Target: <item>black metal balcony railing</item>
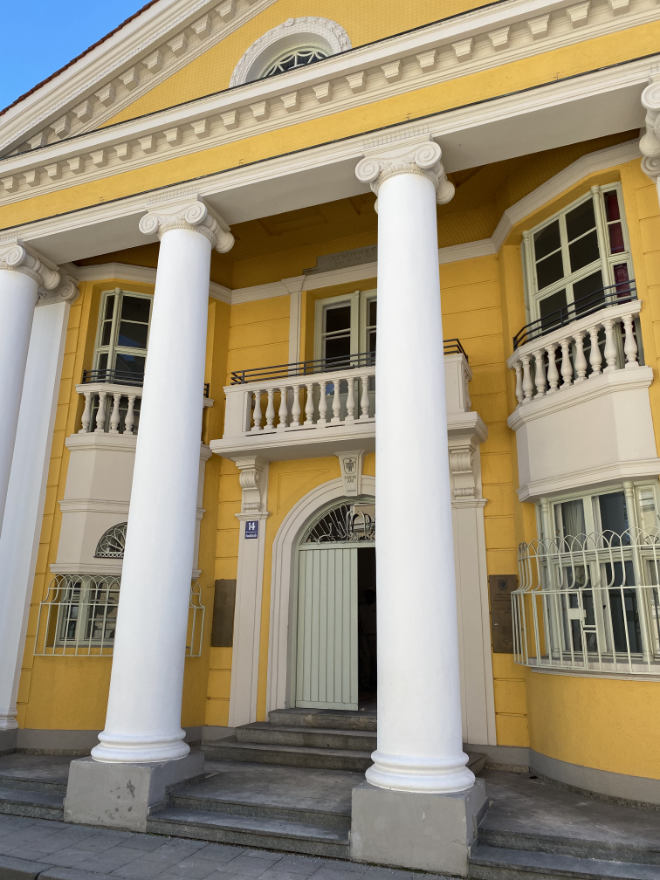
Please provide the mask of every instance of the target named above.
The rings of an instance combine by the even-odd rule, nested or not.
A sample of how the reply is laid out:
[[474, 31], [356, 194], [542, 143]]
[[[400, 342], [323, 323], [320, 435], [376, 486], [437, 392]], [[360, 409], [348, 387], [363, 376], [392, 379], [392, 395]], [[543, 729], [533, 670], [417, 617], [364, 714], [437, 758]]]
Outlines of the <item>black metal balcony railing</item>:
[[[102, 383], [142, 388], [144, 378], [143, 374], [107, 369], [105, 370], [83, 370], [81, 385], [82, 384]], [[203, 387], [205, 399], [209, 397], [209, 383], [205, 383]]]
[[527, 343], [561, 327], [565, 326], [580, 318], [585, 317], [607, 307], [622, 304], [637, 299], [636, 285], [634, 279], [627, 282], [620, 283], [597, 290], [559, 309], [525, 325], [513, 338], [513, 346], [514, 350]]
[[[363, 367], [369, 367], [375, 364], [376, 357], [375, 352], [366, 352], [353, 355], [304, 361], [236, 371], [232, 371], [229, 384], [233, 385], [299, 376], [310, 375]], [[444, 355], [461, 354], [467, 359], [467, 355], [459, 339], [454, 338], [444, 340]]]

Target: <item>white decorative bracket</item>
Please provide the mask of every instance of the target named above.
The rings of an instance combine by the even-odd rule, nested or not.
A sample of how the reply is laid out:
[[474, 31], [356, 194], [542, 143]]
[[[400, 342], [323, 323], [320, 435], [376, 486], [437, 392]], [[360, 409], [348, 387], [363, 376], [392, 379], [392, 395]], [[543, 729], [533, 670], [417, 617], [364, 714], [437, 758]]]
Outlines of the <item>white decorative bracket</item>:
[[645, 129], [639, 144], [642, 155], [642, 169], [658, 185], [660, 198], [660, 71], [652, 75], [651, 80], [642, 93], [641, 100], [646, 111], [645, 124]]
[[336, 454], [339, 460], [342, 478], [344, 486], [344, 494], [348, 497], [358, 497], [361, 493], [362, 473], [363, 451], [350, 451]]
[[239, 471], [239, 480], [242, 490], [241, 513], [236, 515], [240, 519], [256, 518], [260, 516], [267, 516], [267, 484], [268, 462], [257, 455], [236, 457], [234, 461]]

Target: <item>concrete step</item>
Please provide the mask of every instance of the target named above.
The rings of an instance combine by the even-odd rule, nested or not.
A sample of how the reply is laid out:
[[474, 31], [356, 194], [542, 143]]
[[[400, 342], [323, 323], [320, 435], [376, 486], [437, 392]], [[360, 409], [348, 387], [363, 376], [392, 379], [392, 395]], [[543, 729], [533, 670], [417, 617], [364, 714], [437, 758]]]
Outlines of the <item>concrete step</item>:
[[223, 760], [286, 765], [290, 766], [323, 769], [358, 771], [365, 771], [372, 763], [370, 750], [329, 749], [283, 745], [271, 745], [259, 743], [238, 742], [234, 736], [211, 744], [204, 745], [202, 749], [206, 757], [211, 760]]
[[339, 750], [349, 750], [365, 752], [372, 752], [376, 747], [376, 734], [370, 731], [338, 729], [275, 725], [257, 722], [235, 729], [236, 741], [243, 743], [254, 743]]
[[503, 848], [564, 855], [579, 858], [608, 860], [652, 865], [656, 866], [656, 873], [660, 878], [660, 813], [658, 819], [658, 846], [654, 850], [640, 843], [619, 837], [607, 841], [602, 839], [594, 840], [574, 835], [570, 837], [552, 834], [516, 832], [490, 829], [481, 827], [479, 833], [479, 843], [492, 848]]
[[36, 785], [31, 788], [23, 787], [10, 787], [0, 783], [0, 813], [24, 816], [33, 818], [54, 819], [61, 819], [63, 815], [63, 793], [50, 790], [46, 786], [42, 787]]
[[147, 832], [280, 851], [344, 859], [349, 859], [348, 821], [342, 830], [320, 827], [311, 822], [304, 822], [264, 816], [257, 817], [236, 815], [215, 810], [207, 811], [186, 809], [178, 806], [170, 806], [154, 814], [148, 819]]
[[470, 856], [468, 874], [469, 880], [658, 880], [659, 873], [656, 866], [629, 862], [622, 862], [572, 856], [559, 853], [539, 852], [509, 848], [488, 846], [480, 843], [473, 848]]
[[59, 780], [37, 777], [32, 778], [28, 777], [0, 773], [0, 788], [4, 789], [36, 791], [43, 791], [59, 793], [63, 796], [66, 792], [67, 785], [66, 780]]
[[269, 716], [271, 724], [275, 726], [319, 728], [337, 730], [358, 730], [376, 732], [376, 712], [358, 712], [331, 710], [285, 709], [270, 711]]

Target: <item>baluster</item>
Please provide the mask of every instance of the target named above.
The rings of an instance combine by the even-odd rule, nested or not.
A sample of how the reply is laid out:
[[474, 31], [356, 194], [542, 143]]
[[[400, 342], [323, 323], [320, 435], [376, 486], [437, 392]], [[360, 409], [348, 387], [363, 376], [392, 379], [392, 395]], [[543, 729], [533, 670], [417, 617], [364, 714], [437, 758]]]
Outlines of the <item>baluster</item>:
[[99, 394], [99, 402], [96, 420], [96, 428], [94, 432], [101, 433], [105, 432], [106, 401], [107, 392], [101, 391]]
[[78, 433], [85, 433], [89, 432], [91, 419], [92, 397], [92, 393], [89, 391], [83, 391], [85, 401], [84, 408], [82, 415], [81, 422], [82, 426]]
[[575, 334], [574, 338], [576, 346], [575, 365], [576, 375], [575, 384], [585, 381], [587, 369], [587, 363], [583, 346], [584, 332], [580, 331]]
[[262, 414], [261, 401], [262, 391], [260, 389], [254, 391], [254, 404], [252, 416], [252, 420], [253, 424], [251, 428], [251, 432], [257, 432], [261, 430]]
[[118, 430], [120, 418], [120, 405], [121, 393], [114, 393], [113, 398], [113, 406], [110, 419], [110, 429], [109, 433], [118, 434]]
[[522, 387], [522, 368], [521, 361], [517, 360], [514, 366], [516, 377], [516, 384], [515, 391], [516, 399], [520, 405], [523, 401], [524, 397]]
[[277, 430], [285, 430], [288, 425], [288, 415], [287, 386], [280, 387], [280, 404], [278, 414], [278, 421]]
[[128, 397], [128, 403], [127, 412], [125, 417], [124, 430], [124, 434], [132, 435], [134, 432], [135, 410], [134, 412], [136, 395], [131, 393]]
[[522, 357], [523, 371], [523, 376], [522, 387], [524, 398], [524, 402], [531, 400], [533, 396], [534, 386], [531, 375], [530, 356], [525, 355]]
[[293, 387], [293, 395], [292, 418], [291, 426], [298, 427], [300, 426], [301, 405], [299, 396], [300, 386], [296, 384]]
[[360, 421], [369, 418], [369, 376], [364, 375], [360, 378], [361, 386], [360, 411]]
[[334, 389], [332, 407], [332, 414], [331, 424], [339, 424], [341, 421], [340, 415], [341, 411], [340, 388], [341, 380], [338, 379], [333, 382]]
[[355, 414], [354, 377], [347, 378], [347, 388], [346, 411], [345, 423], [350, 424], [355, 422]]
[[589, 362], [592, 370], [591, 377], [598, 376], [601, 372], [602, 358], [598, 339], [600, 326], [598, 324], [589, 329], [590, 343], [590, 353]]
[[309, 381], [306, 385], [306, 394], [305, 419], [304, 426], [312, 426], [314, 422], [314, 383]]
[[625, 337], [624, 342], [624, 351], [626, 359], [625, 369], [635, 368], [639, 366], [637, 357], [638, 349], [635, 338], [633, 326], [633, 319], [632, 315], [624, 315], [623, 321]]
[[570, 357], [570, 336], [561, 341], [562, 362], [561, 362], [562, 388], [568, 387], [572, 384], [573, 372], [573, 368]]
[[555, 392], [557, 390], [559, 381], [559, 374], [556, 362], [556, 343], [551, 343], [545, 348], [548, 356], [548, 364], [547, 377], [549, 385], [548, 394]]
[[540, 397], [544, 395], [546, 390], [546, 381], [544, 359], [545, 349], [539, 349], [534, 353], [535, 363], [535, 384], [537, 393], [536, 396]]
[[605, 331], [605, 345], [604, 352], [606, 363], [607, 364], [603, 372], [609, 372], [616, 369], [617, 351], [616, 343], [614, 337], [614, 323], [613, 319], [608, 319], [603, 322], [603, 326]]
[[323, 380], [320, 384], [319, 411], [319, 418], [317, 423], [317, 427], [324, 427], [327, 423], [326, 417], [327, 413], [327, 392], [326, 394], [327, 383]]
[[272, 387], [267, 389], [266, 423], [265, 430], [270, 431], [274, 431], [274, 420], [275, 416], [274, 397], [275, 389]]

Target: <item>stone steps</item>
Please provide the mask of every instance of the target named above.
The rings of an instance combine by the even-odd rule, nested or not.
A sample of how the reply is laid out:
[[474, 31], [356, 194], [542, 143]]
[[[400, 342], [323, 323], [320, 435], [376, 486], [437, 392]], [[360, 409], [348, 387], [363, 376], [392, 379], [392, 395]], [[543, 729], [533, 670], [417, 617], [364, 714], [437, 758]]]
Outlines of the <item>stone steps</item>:
[[30, 785], [22, 781], [19, 785], [7, 784], [7, 780], [0, 780], [0, 813], [24, 816], [32, 818], [53, 819], [61, 819], [63, 815], [63, 804], [64, 792], [57, 790], [59, 786], [37, 783]]
[[337, 730], [341, 729], [354, 731], [359, 730], [376, 732], [376, 714], [372, 712], [351, 712], [328, 710], [289, 709], [273, 710], [269, 714], [270, 724], [274, 727], [283, 726], [292, 727], [320, 728]]
[[359, 751], [342, 748], [336, 749], [274, 744], [266, 743], [242, 742], [233, 736], [215, 743], [203, 745], [203, 750], [207, 759], [224, 761], [231, 760], [244, 762], [273, 764], [307, 768], [335, 770], [358, 771], [364, 772], [371, 764], [371, 750]]
[[564, 853], [533, 851], [509, 847], [494, 847], [479, 843], [471, 850], [468, 877], [472, 880], [658, 880], [660, 873], [656, 865], [608, 860], [570, 855]]
[[376, 733], [365, 730], [350, 730], [338, 728], [319, 728], [281, 725], [275, 726], [258, 722], [236, 729], [235, 737], [238, 743], [263, 744], [334, 750], [345, 750], [370, 753], [376, 749]]

